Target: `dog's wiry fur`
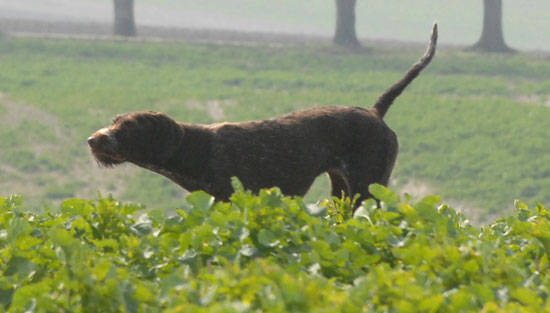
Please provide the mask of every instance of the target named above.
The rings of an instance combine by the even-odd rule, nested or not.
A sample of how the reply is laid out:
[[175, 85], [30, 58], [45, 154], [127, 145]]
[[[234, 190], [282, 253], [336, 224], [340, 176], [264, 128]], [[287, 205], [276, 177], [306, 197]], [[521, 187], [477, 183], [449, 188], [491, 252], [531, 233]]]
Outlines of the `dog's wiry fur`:
[[273, 119], [239, 123], [225, 123], [206, 125], [178, 123], [162, 113], [151, 112], [137, 112], [124, 114], [115, 118], [112, 125], [93, 134], [88, 140], [93, 154], [99, 163], [106, 166], [112, 166], [125, 162], [130, 162], [165, 176], [189, 191], [203, 190], [215, 196], [217, 200], [227, 200], [232, 192], [230, 177], [237, 176], [246, 188], [256, 192], [260, 189], [275, 186], [279, 187], [284, 194], [304, 196], [316, 177], [325, 172], [330, 176], [333, 196], [360, 194], [359, 201], [369, 197], [368, 186], [373, 183], [387, 185], [398, 153], [398, 143], [395, 133], [383, 122], [383, 117], [394, 100], [431, 60], [435, 53], [437, 37], [437, 27], [435, 23], [429, 48], [424, 55], [398, 83], [388, 89], [378, 100], [372, 109], [353, 107], [320, 107], [284, 115]]

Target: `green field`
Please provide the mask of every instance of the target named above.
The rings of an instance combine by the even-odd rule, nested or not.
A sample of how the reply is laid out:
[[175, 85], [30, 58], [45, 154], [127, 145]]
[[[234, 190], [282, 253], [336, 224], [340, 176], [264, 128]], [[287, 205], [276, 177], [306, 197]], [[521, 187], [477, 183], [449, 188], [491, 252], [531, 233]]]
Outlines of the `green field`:
[[[183, 205], [183, 190], [161, 177], [131, 166], [110, 170], [98, 168], [89, 154], [86, 139], [92, 132], [109, 124], [113, 116], [122, 112], [151, 109], [164, 112], [179, 121], [203, 123], [225, 120], [238, 121], [266, 118], [312, 106], [333, 105], [371, 106], [384, 89], [394, 83], [423, 52], [421, 48], [405, 47], [395, 50], [381, 45], [354, 52], [321, 46], [255, 47], [181, 43], [151, 43], [30, 39], [2, 39], [0, 44], [0, 189], [2, 194], [18, 193], [24, 195], [27, 208], [38, 209], [44, 204], [53, 204], [67, 197], [95, 197], [98, 191], [104, 195], [112, 194], [122, 200], [143, 203], [149, 208], [175, 208]], [[430, 66], [396, 102], [385, 119], [398, 135], [401, 148], [392, 184], [396, 189], [406, 185], [414, 194], [420, 186], [470, 210], [468, 214], [474, 219], [510, 209], [516, 197], [531, 205], [535, 200], [550, 203], [550, 146], [548, 142], [548, 118], [550, 111], [550, 63], [548, 57], [524, 54], [502, 56], [474, 54], [457, 50], [440, 50]], [[328, 195], [326, 181], [320, 182], [307, 198], [311, 201]]]

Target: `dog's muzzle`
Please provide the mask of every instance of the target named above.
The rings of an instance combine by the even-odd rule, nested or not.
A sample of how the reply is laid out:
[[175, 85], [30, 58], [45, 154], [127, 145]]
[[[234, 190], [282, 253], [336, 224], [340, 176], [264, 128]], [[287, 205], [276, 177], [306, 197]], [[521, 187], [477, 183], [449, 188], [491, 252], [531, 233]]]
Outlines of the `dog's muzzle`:
[[118, 151], [118, 144], [116, 139], [110, 131], [106, 127], [96, 132], [89, 137], [88, 137], [87, 141], [95, 158], [101, 163], [105, 165], [112, 165], [126, 161], [125, 158], [119, 155]]

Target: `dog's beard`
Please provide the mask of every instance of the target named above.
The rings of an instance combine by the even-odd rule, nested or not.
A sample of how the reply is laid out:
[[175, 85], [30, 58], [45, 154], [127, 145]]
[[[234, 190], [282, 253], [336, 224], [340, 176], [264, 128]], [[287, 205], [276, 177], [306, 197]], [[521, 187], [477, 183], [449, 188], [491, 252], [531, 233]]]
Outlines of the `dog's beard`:
[[120, 156], [115, 154], [111, 154], [100, 152], [93, 152], [92, 150], [95, 159], [98, 164], [100, 167], [111, 168], [126, 162], [126, 159]]

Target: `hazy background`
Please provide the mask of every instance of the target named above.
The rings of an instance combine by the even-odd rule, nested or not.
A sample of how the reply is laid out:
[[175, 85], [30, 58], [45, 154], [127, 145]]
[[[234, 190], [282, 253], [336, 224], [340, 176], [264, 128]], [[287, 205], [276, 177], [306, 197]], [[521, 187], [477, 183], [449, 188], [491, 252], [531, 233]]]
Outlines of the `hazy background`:
[[[135, 12], [138, 31], [141, 26], [237, 30], [251, 32], [267, 32], [312, 35], [330, 37], [333, 31], [335, 16], [334, 1], [330, 0], [142, 0], [135, 0]], [[446, 44], [468, 45], [474, 43], [480, 35], [482, 19], [482, 0], [395, 0], [391, 1], [379, 0], [359, 0], [357, 7], [357, 34], [361, 38], [414, 41], [424, 42], [431, 23], [437, 19], [440, 23], [441, 34], [440, 41]], [[112, 24], [113, 6], [112, 0], [0, 0], [0, 24], [3, 19], [4, 28], [15, 26], [6, 26], [6, 20], [34, 21]], [[514, 48], [524, 50], [550, 50], [550, 0], [504, 0], [503, 5], [503, 19], [505, 38], [508, 44]], [[21, 23], [18, 29], [22, 31], [27, 30]]]

